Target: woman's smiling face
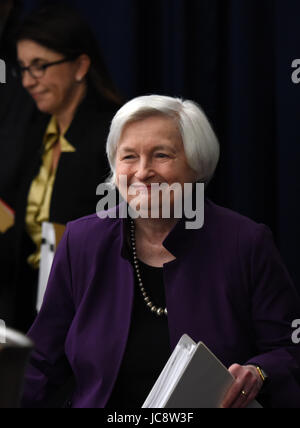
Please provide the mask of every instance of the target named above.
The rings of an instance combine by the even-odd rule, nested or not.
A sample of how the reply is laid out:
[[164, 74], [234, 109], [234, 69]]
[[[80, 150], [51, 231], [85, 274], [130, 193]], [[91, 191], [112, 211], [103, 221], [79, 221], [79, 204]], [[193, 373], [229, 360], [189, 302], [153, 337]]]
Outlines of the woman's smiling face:
[[[196, 173], [189, 165], [185, 153], [181, 135], [174, 119], [165, 116], [155, 115], [128, 123], [124, 128], [118, 144], [116, 156], [116, 184], [122, 196], [129, 204], [137, 196], [128, 194], [129, 186], [139, 192], [141, 198], [143, 198], [143, 193], [147, 199], [150, 207], [150, 192], [152, 183], [165, 183], [170, 186], [175, 183], [179, 183], [183, 190], [184, 183], [194, 183], [196, 180]], [[174, 206], [174, 195], [171, 191], [171, 207]], [[119, 177], [126, 176], [127, 181], [124, 185]]]

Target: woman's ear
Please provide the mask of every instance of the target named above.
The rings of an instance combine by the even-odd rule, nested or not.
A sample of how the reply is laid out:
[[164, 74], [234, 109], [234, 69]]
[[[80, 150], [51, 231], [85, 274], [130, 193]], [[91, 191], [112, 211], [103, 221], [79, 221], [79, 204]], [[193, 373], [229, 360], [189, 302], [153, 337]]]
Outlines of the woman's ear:
[[77, 69], [75, 78], [78, 83], [82, 82], [86, 76], [89, 70], [91, 65], [91, 61], [89, 56], [85, 54], [83, 54], [79, 56], [76, 61], [77, 63]]

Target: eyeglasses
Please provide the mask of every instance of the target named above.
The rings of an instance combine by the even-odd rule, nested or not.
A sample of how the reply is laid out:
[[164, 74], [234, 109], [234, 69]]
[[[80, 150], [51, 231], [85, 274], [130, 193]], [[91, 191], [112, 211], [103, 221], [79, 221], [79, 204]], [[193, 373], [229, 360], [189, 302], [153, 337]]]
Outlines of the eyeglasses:
[[42, 78], [45, 74], [46, 70], [50, 67], [68, 62], [71, 62], [75, 60], [71, 59], [68, 59], [66, 58], [61, 60], [44, 64], [38, 65], [40, 64], [33, 64], [27, 67], [18, 66], [14, 74], [23, 77], [26, 71], [30, 74], [30, 76], [36, 79], [38, 79]]

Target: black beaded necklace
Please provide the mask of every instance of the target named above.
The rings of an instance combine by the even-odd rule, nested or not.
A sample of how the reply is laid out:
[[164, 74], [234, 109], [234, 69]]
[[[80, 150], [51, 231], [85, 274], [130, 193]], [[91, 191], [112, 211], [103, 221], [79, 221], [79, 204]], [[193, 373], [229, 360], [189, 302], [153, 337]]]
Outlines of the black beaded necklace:
[[136, 251], [135, 232], [135, 225], [133, 220], [130, 220], [130, 235], [131, 245], [133, 253], [133, 259], [134, 267], [138, 281], [139, 288], [140, 288], [143, 298], [148, 308], [154, 313], [158, 316], [162, 316], [163, 315], [167, 316], [167, 308], [163, 308], [155, 306], [155, 305], [151, 300], [144, 287], [141, 277], [140, 273], [139, 264]]

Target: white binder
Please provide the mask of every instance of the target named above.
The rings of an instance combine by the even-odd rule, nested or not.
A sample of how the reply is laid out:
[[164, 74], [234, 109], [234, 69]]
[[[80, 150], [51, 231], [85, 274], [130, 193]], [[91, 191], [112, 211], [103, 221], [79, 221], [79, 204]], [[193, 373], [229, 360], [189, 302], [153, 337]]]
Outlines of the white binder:
[[[143, 408], [219, 408], [227, 391], [234, 382], [234, 378], [226, 368], [206, 346], [201, 341], [197, 344], [187, 335], [183, 335], [173, 352], [142, 407]], [[261, 406], [257, 401], [253, 401], [247, 408], [261, 408]]]

